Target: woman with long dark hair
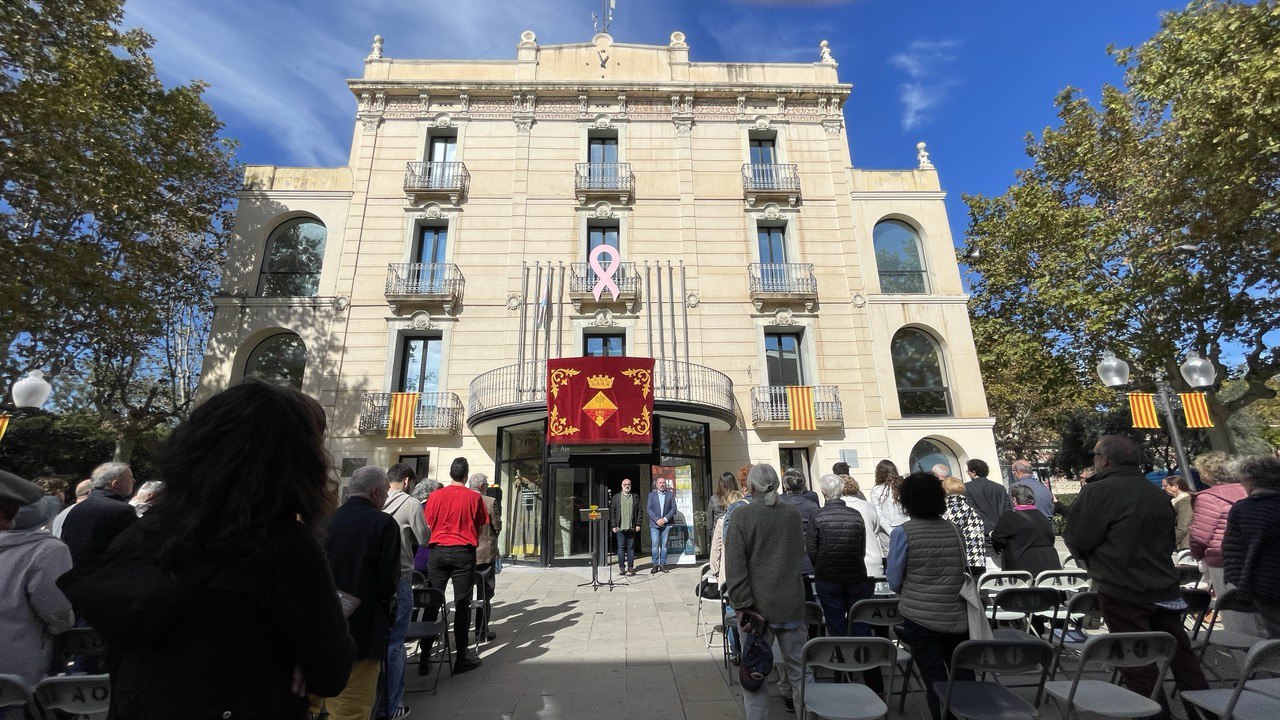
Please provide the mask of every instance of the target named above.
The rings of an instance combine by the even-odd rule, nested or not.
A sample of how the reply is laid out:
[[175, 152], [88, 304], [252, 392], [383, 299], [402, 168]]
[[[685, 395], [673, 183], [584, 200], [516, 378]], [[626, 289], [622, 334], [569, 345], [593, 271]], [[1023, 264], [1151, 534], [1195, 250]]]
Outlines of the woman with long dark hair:
[[306, 695], [333, 696], [343, 690], [355, 654], [326, 556], [317, 538], [317, 528], [332, 511], [336, 500], [330, 457], [324, 446], [325, 416], [318, 402], [290, 388], [250, 381], [221, 392], [200, 405], [173, 432], [158, 454], [154, 468], [167, 485], [154, 506], [101, 556], [72, 570], [58, 581], [78, 613], [103, 635], [108, 645], [113, 684], [111, 716], [118, 719], [169, 717], [306, 718], [308, 710]]
[[887, 459], [878, 462], [875, 471], [875, 485], [871, 490], [868, 498], [877, 514], [879, 525], [878, 539], [881, 545], [882, 554], [888, 551], [890, 533], [895, 528], [907, 521], [908, 517], [903, 509], [900, 499], [900, 490], [902, 478], [893, 462]]
[[[713, 536], [716, 523], [724, 514], [729, 505], [741, 497], [737, 476], [730, 472], [724, 472], [720, 476], [715, 493], [708, 502], [705, 523], [709, 538]], [[728, 499], [732, 496], [736, 498], [734, 500]]]

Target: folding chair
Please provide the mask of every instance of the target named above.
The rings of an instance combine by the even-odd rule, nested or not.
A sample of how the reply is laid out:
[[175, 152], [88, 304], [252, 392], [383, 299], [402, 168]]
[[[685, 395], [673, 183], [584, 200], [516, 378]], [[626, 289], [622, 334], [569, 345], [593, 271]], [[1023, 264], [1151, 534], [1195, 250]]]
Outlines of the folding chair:
[[[1054, 664], [1050, 674], [1052, 679], [1056, 679], [1056, 673], [1062, 666], [1062, 659], [1069, 653], [1077, 657], [1090, 637], [1084, 629], [1085, 624], [1091, 620], [1100, 620], [1102, 616], [1097, 592], [1082, 592], [1068, 598], [1065, 608], [1065, 617], [1069, 619], [1062, 628], [1052, 632], [1055, 655]], [[1073, 640], [1070, 636], [1072, 630], [1085, 635], [1085, 640]]]
[[[695, 624], [695, 637], [703, 636], [703, 626], [709, 624], [714, 626], [715, 623], [704, 623], [704, 602], [719, 600], [720, 592], [718, 585], [718, 579], [710, 574], [710, 563], [704, 563], [699, 569], [699, 579], [695, 591], [698, 603]], [[710, 647], [711, 641], [711, 636], [715, 631], [713, 627], [708, 635], [707, 646]]]
[[[1233, 652], [1243, 652], [1248, 650], [1263, 638], [1245, 633], [1223, 629], [1215, 631], [1214, 624], [1205, 622], [1206, 631], [1202, 642], [1193, 642], [1193, 649], [1198, 647], [1198, 653], [1202, 663], [1206, 651], [1211, 648], [1229, 655]], [[1257, 615], [1257, 611], [1251, 600], [1234, 589], [1228, 589], [1219, 596], [1214, 606], [1215, 615], [1225, 611], [1232, 611]]]
[[[429, 674], [429, 665], [442, 665], [448, 669], [452, 678], [452, 635], [449, 628], [449, 612], [443, 591], [429, 587], [413, 588], [414, 603], [410, 622], [406, 634], [406, 642], [418, 641], [418, 676]], [[437, 619], [433, 621], [426, 620], [427, 608], [437, 601], [440, 609]], [[443, 652], [438, 660], [431, 659], [433, 653], [424, 652], [424, 644], [430, 643], [432, 651], [438, 648]], [[431, 688], [432, 694], [436, 694], [440, 677], [442, 671], [438, 670]]]
[[[1153, 716], [1161, 711], [1161, 705], [1154, 699], [1162, 690], [1162, 680], [1176, 650], [1176, 641], [1170, 634], [1161, 632], [1106, 633], [1089, 639], [1082, 648], [1080, 664], [1074, 679], [1069, 681], [1053, 681], [1045, 684], [1045, 691], [1058, 702], [1065, 703], [1064, 720], [1081, 711], [1112, 717], [1135, 718]], [[1089, 661], [1103, 662], [1117, 669], [1127, 667], [1140, 667], [1153, 664], [1157, 665], [1157, 676], [1152, 696], [1146, 697], [1107, 681], [1082, 679]]]
[[64, 674], [69, 672], [68, 666], [76, 657], [101, 657], [105, 655], [106, 649], [105, 641], [97, 631], [88, 627], [74, 627], [57, 634], [55, 638], [54, 666], [58, 668], [57, 674]]
[[[1047, 642], [1029, 636], [1024, 639], [971, 640], [961, 643], [954, 652], [948, 678], [945, 682], [934, 682], [933, 689], [942, 700], [941, 715], [946, 718], [949, 712], [966, 720], [1023, 720], [1036, 717], [1053, 656], [1053, 649]], [[1003, 673], [1025, 674], [1039, 667], [1039, 676], [1034, 706], [1029, 704], [998, 681], [999, 675]], [[997, 680], [958, 681], [955, 674], [960, 670], [969, 670], [982, 675], [990, 672]]]
[[807, 601], [805, 604], [805, 623], [808, 633], [808, 638], [816, 638], [823, 637], [827, 635], [825, 622], [823, 612], [820, 604], [813, 601]]
[[1198, 587], [1202, 578], [1202, 573], [1199, 567], [1195, 565], [1177, 565], [1176, 570], [1179, 577], [1178, 581], [1180, 585], [1185, 586], [1189, 585], [1193, 588]]
[[[903, 713], [911, 678], [914, 673], [923, 692], [924, 684], [915, 665], [913, 656], [907, 648], [897, 641], [894, 629], [901, 624], [903, 619], [899, 612], [899, 600], [895, 598], [885, 599], [877, 598], [858, 601], [850, 609], [846, 627], [851, 628], [853, 623], [858, 622], [886, 629], [896, 649], [896, 664], [902, 674], [903, 680], [899, 692], [899, 713]], [[886, 696], [892, 695], [892, 684], [886, 687]]]
[[1022, 629], [1006, 628], [997, 628], [994, 632], [995, 637], [1004, 637], [1015, 640], [1032, 631], [1030, 620], [1032, 613], [1050, 616], [1050, 627], [1058, 618], [1058, 613], [1063, 601], [1063, 591], [1047, 587], [1011, 587], [998, 592], [992, 600], [988, 614], [992, 621], [1015, 622], [1021, 624]]
[[1207, 616], [1212, 607], [1213, 600], [1210, 591], [1203, 589], [1182, 588], [1181, 593], [1182, 597], [1187, 606], [1183, 613], [1184, 626], [1190, 620], [1189, 637], [1194, 644], [1200, 641], [1199, 634], [1205, 627]]
[[[727, 603], [727, 598], [722, 594], [720, 601], [720, 616], [722, 619], [721, 631], [722, 647], [722, 659], [724, 667], [728, 670], [730, 663], [730, 658], [732, 653], [729, 640], [729, 628], [737, 626], [737, 621], [736, 612], [731, 609]], [[728, 673], [730, 687], [734, 682], [732, 672]]]
[[109, 710], [111, 690], [109, 675], [64, 675], [45, 678], [34, 688], [35, 706], [46, 717], [54, 717], [49, 711], [58, 710], [70, 713], [79, 718], [86, 718], [90, 720], [100, 720], [106, 718]]
[[[809, 640], [803, 647], [801, 677], [810, 678], [810, 668], [822, 668], [832, 670], [838, 679], [842, 674], [879, 668], [887, 666], [891, 675], [888, 687], [892, 687], [892, 675], [896, 662], [896, 649], [888, 639], [882, 638], [847, 637], [841, 638], [828, 637]], [[877, 720], [884, 717], [888, 711], [885, 702], [864, 684], [851, 682], [822, 682], [806, 679], [800, 687], [799, 720], [805, 720], [809, 713], [832, 720]]]
[[[20, 676], [7, 674], [0, 674], [0, 712], [13, 708], [20, 708], [27, 707], [32, 699], [32, 693]], [[21, 717], [20, 712], [14, 717]]]
[[1280, 678], [1253, 679], [1258, 673], [1280, 674], [1280, 639], [1258, 642], [1247, 653], [1240, 679], [1234, 688], [1186, 691], [1181, 694], [1182, 699], [1217, 716], [1221, 720], [1269, 720], [1280, 714]]
[[[990, 571], [980, 576], [978, 580], [978, 593], [986, 604], [1001, 590], [1018, 587], [1029, 587], [1034, 579], [1030, 572], [1023, 571]], [[1021, 613], [1006, 613], [997, 613], [993, 620], [998, 621], [1010, 621], [1022, 619]]]
[[[487, 578], [485, 574], [477, 569], [473, 574], [473, 596], [470, 611], [474, 613], [478, 608], [480, 620], [476, 622], [471, 635], [475, 644], [475, 649], [478, 655], [481, 642], [489, 642], [484, 634], [488, 629], [492, 614], [492, 607], [491, 598], [486, 595]], [[494, 568], [490, 567], [489, 572], [493, 572]]]

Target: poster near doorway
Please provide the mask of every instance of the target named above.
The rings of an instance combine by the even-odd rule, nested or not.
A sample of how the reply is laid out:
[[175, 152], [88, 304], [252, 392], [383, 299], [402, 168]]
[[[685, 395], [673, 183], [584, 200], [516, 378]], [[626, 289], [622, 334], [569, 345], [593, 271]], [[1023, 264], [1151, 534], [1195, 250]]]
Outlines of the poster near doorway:
[[663, 478], [673, 490], [676, 507], [675, 519], [667, 538], [667, 557], [669, 565], [696, 565], [694, 535], [694, 508], [692, 467], [688, 464], [677, 466], [651, 466], [652, 480]]

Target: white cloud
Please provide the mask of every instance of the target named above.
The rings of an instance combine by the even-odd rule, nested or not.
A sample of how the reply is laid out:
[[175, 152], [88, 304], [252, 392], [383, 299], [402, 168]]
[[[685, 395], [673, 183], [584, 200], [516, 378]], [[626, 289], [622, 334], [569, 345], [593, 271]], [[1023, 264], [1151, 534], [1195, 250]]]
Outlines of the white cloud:
[[[714, 15], [705, 15], [701, 19], [704, 30], [719, 47], [721, 53], [736, 62], [816, 62], [819, 58], [819, 42], [830, 35], [831, 28], [826, 25], [799, 25], [780, 22], [780, 15], [751, 10], [732, 12], [722, 9]], [[838, 59], [838, 47], [832, 47], [833, 51]]]
[[903, 130], [909, 130], [919, 126], [928, 120], [929, 112], [940, 104], [945, 98], [949, 88], [959, 83], [957, 79], [945, 75], [945, 67], [955, 59], [954, 51], [960, 44], [958, 40], [949, 39], [934, 41], [920, 40], [912, 41], [905, 52], [892, 56], [889, 62], [905, 71], [908, 81], [900, 86], [900, 98], [904, 106], [902, 124]]

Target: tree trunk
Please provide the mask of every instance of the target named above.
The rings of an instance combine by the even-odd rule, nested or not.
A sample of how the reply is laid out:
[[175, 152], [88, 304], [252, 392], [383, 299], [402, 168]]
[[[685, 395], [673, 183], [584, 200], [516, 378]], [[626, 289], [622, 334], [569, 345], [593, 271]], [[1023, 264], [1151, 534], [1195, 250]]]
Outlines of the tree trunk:
[[1224, 452], [1233, 456], [1236, 452], [1235, 440], [1230, 427], [1230, 414], [1227, 410], [1217, 399], [1215, 393], [1207, 393], [1209, 414], [1214, 427], [1205, 429], [1212, 450]]
[[136, 444], [136, 437], [129, 433], [117, 433], [115, 448], [112, 461], [129, 463]]

